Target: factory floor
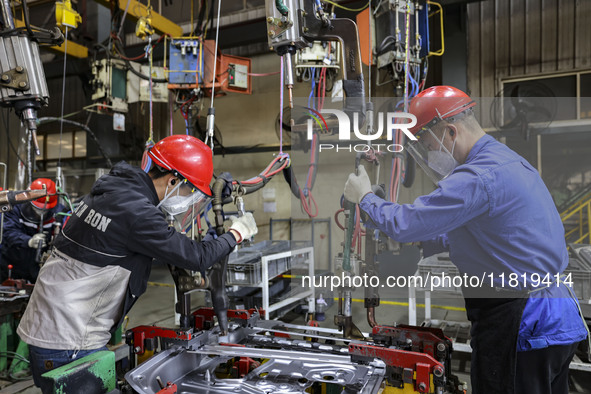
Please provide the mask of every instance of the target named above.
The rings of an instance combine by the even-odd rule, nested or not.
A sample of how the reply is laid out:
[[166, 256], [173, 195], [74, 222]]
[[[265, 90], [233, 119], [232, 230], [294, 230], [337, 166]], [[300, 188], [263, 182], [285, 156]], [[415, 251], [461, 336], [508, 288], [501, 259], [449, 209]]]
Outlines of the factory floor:
[[[166, 327], [174, 327], [174, 291], [171, 278], [168, 270], [165, 266], [155, 265], [150, 276], [150, 284], [146, 292], [137, 302], [129, 314], [128, 328], [140, 325], [158, 325]], [[388, 325], [396, 323], [407, 324], [409, 315], [407, 290], [380, 289], [382, 305], [376, 309], [376, 321], [380, 324]], [[463, 308], [463, 300], [459, 297], [442, 294], [433, 294], [432, 319], [459, 322], [467, 322]], [[24, 381], [13, 383], [0, 380], [0, 394], [38, 394], [42, 392], [32, 385], [32, 381]], [[571, 374], [571, 394], [591, 393], [591, 373], [575, 372]], [[469, 353], [454, 352], [452, 365], [453, 371], [461, 380], [469, 382]], [[365, 318], [365, 312], [362, 302], [353, 302], [353, 316], [359, 316], [354, 320], [361, 332], [370, 332], [370, 328]], [[333, 327], [332, 320], [337, 308], [335, 303], [326, 310], [326, 321], [320, 322], [320, 326]], [[294, 313], [288, 313], [281, 319], [288, 320], [294, 324], [304, 324], [304, 316]], [[192, 304], [194, 308], [208, 302], [204, 293], [197, 293], [192, 296]], [[425, 308], [419, 305], [417, 312], [417, 321], [421, 323], [424, 319]], [[363, 299], [363, 292], [354, 293], [354, 299]], [[417, 301], [421, 305], [423, 295], [419, 292]]]

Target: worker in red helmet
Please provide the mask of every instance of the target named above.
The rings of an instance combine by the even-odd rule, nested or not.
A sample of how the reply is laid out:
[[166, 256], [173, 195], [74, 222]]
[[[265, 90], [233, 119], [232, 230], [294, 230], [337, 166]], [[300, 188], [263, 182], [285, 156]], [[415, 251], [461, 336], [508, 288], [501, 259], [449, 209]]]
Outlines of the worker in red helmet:
[[153, 258], [185, 269], [202, 272], [230, 253], [237, 244], [257, 234], [257, 227], [251, 213], [234, 219], [227, 233], [209, 241], [197, 242], [171, 227], [189, 212], [200, 213], [212, 197], [210, 186], [213, 172], [212, 152], [202, 141], [187, 135], [174, 135], [163, 139], [150, 148], [151, 167], [143, 170], [123, 162], [116, 164], [109, 173], [96, 181], [89, 194], [83, 198], [55, 242], [51, 255], [42, 268], [33, 293], [17, 331], [21, 339], [29, 344], [32, 370], [35, 382], [45, 392], [51, 392], [51, 383], [40, 377], [43, 373], [94, 352], [103, 349], [134, 303], [146, 289]]
[[55, 227], [63, 222], [65, 216], [60, 214], [65, 211], [65, 207], [58, 203], [58, 197], [55, 184], [52, 180], [45, 178], [38, 178], [30, 184], [29, 189], [34, 190], [47, 189], [47, 196], [38, 199], [21, 205], [15, 205], [11, 211], [5, 214], [4, 221], [4, 230], [2, 242], [0, 265], [0, 280], [3, 281], [8, 278], [8, 265], [12, 265], [11, 279], [25, 279], [31, 282], [35, 282], [39, 272], [42, 254], [46, 251]]
[[411, 101], [410, 110], [418, 122], [410, 130], [417, 140], [409, 140], [405, 147], [437, 187], [431, 194], [417, 198], [412, 204], [397, 204], [378, 197], [372, 191], [371, 183], [363, 166], [346, 181], [344, 193], [346, 199], [357, 204], [370, 217], [365, 226], [375, 227], [399, 242], [422, 242], [424, 252], [435, 245], [448, 252], [461, 274], [473, 278], [462, 286], [468, 318], [471, 322], [471, 372], [472, 394], [544, 393], [567, 394], [569, 364], [579, 343], [589, 336], [576, 296], [562, 274], [568, 263], [563, 226], [551, 196], [538, 173], [526, 160], [484, 132], [472, 110], [476, 103], [461, 90], [448, 86], [435, 86], [422, 91]]

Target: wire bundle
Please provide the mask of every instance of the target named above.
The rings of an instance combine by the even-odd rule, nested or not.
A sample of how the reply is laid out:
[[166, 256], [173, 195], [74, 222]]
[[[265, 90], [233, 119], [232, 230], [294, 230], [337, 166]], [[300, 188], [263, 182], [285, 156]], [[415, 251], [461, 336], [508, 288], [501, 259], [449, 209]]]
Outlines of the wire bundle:
[[271, 178], [275, 175], [289, 167], [291, 163], [290, 155], [286, 153], [279, 153], [259, 175], [244, 181], [233, 181], [233, 185], [242, 188], [243, 194], [248, 194], [258, 190], [266, 185]]

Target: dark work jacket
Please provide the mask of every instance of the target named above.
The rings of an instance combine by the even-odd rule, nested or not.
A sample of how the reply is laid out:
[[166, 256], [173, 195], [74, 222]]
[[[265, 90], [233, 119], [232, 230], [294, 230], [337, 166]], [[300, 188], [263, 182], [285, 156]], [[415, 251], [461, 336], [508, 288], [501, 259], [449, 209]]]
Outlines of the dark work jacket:
[[156, 207], [159, 201], [153, 182], [145, 172], [124, 162], [120, 162], [113, 167], [109, 174], [103, 176], [95, 182], [90, 193], [83, 198], [60, 235], [56, 238], [55, 247], [63, 253], [77, 260], [96, 266], [118, 265], [131, 271], [127, 297], [124, 303], [123, 316], [127, 313], [139, 295], [145, 292], [153, 259], [194, 271], [204, 271], [230, 252], [236, 244], [233, 234], [227, 233], [214, 240], [203, 242], [196, 242], [167, 225], [164, 214]]

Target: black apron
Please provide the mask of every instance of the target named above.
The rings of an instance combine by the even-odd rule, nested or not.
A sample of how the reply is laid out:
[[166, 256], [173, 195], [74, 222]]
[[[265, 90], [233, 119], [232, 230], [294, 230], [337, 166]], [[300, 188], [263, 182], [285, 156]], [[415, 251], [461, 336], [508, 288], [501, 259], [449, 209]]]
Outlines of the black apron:
[[527, 297], [509, 298], [469, 298], [470, 292], [464, 289], [465, 301], [468, 319], [472, 322], [471, 333], [471, 345], [472, 349], [471, 362], [471, 385], [473, 394], [510, 394], [515, 393], [516, 359], [517, 353], [517, 342], [522, 315], [527, 301]]

